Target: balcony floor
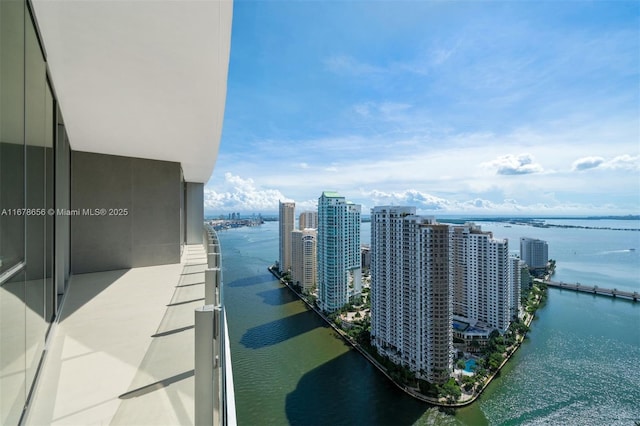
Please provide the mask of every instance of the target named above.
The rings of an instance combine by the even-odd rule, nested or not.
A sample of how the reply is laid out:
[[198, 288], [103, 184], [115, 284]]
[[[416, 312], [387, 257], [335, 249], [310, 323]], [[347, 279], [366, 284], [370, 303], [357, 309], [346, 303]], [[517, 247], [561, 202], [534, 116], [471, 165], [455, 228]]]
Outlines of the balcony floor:
[[181, 264], [167, 265], [76, 275], [71, 278], [58, 321], [54, 326], [31, 405], [26, 418], [26, 425], [95, 425], [100, 424], [159, 425], [194, 424], [194, 391], [194, 309], [204, 304], [204, 270], [206, 266], [206, 256], [201, 245], [185, 245]]

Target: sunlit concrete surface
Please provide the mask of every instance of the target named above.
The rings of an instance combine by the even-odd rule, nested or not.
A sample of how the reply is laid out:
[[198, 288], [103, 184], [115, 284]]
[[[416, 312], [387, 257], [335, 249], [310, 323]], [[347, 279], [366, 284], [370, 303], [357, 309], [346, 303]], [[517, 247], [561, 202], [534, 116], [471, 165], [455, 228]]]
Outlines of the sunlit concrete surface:
[[206, 257], [201, 245], [185, 246], [181, 264], [168, 265], [77, 275], [73, 277], [58, 322], [53, 329], [43, 367], [26, 420], [27, 425], [155, 424], [193, 424], [194, 309], [204, 304], [204, 272]]

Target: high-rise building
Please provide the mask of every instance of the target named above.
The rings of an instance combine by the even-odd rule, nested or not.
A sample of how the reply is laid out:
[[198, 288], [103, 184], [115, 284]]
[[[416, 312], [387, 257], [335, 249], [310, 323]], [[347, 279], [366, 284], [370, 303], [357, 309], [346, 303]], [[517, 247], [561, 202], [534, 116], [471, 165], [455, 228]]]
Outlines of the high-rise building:
[[[233, 7], [232, 1], [206, 0], [195, 2], [75, 2], [36, 0], [0, 0], [0, 202], [0, 222], [0, 424], [159, 424], [196, 423], [194, 400], [194, 371], [194, 332], [176, 333], [194, 327], [194, 310], [203, 306], [205, 264], [219, 265], [219, 244], [204, 244], [204, 187], [213, 172], [219, 146], [225, 105]], [[234, 424], [232, 378], [219, 381], [211, 414], [217, 413], [216, 424]], [[218, 356], [214, 376], [230, 367], [225, 340], [224, 304], [219, 291], [215, 342], [208, 345]], [[167, 378], [180, 388], [179, 396], [158, 384]], [[142, 398], [124, 397], [129, 390], [154, 390]]]
[[514, 319], [518, 317], [521, 305], [522, 275], [522, 269], [526, 269], [526, 263], [516, 256], [510, 256], [509, 260], [510, 264], [509, 272], [510, 276], [511, 295], [510, 312], [511, 318]]
[[306, 228], [317, 229], [318, 225], [318, 211], [304, 211], [299, 216], [299, 229], [302, 230]]
[[497, 328], [501, 331], [506, 330], [512, 317], [512, 308], [511, 285], [509, 267], [508, 239], [494, 239], [491, 232], [483, 232], [480, 227], [472, 223], [468, 223], [464, 225], [452, 227], [453, 314], [472, 324], [490, 328]]
[[520, 258], [527, 264], [530, 269], [541, 269], [545, 268], [548, 262], [548, 246], [547, 242], [539, 239], [537, 239], [522, 237], [520, 240]]
[[279, 202], [279, 267], [281, 272], [285, 273], [290, 270], [292, 266], [291, 253], [291, 233], [294, 229], [295, 215], [295, 202]]
[[318, 226], [317, 247], [318, 269], [318, 302], [321, 309], [327, 312], [333, 312], [343, 307], [349, 300], [350, 296], [361, 294], [360, 241], [360, 225], [361, 207], [348, 201], [343, 197], [334, 192], [324, 191], [319, 199], [318, 208]]
[[370, 245], [363, 244], [362, 246], [361, 244], [361, 266], [363, 270], [365, 269], [369, 270], [371, 266], [371, 250]]
[[415, 216], [415, 207], [380, 206], [372, 210], [371, 229], [371, 342], [380, 354], [387, 356], [394, 362], [408, 367], [420, 377], [434, 383], [441, 383], [448, 380], [453, 358], [452, 310], [450, 260], [450, 245], [449, 226], [437, 223], [433, 218]]
[[292, 230], [292, 263], [291, 276], [293, 283], [300, 286], [302, 291], [306, 293], [310, 292], [316, 287], [317, 267], [317, 230], [308, 228], [303, 230]]

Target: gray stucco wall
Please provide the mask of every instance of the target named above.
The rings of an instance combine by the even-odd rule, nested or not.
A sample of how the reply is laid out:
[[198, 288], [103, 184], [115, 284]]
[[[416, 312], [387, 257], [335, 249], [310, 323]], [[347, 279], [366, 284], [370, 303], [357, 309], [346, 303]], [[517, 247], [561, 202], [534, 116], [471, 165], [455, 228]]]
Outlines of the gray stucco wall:
[[197, 244], [202, 242], [204, 215], [204, 193], [203, 195], [204, 184], [199, 183], [185, 182], [185, 190], [186, 242], [188, 244]]
[[[107, 209], [107, 215], [83, 215], [71, 216], [71, 266], [73, 274], [174, 263], [180, 262], [180, 199], [181, 183], [179, 163], [100, 154], [72, 151], [71, 162], [71, 209]], [[119, 209], [128, 209], [125, 214]]]

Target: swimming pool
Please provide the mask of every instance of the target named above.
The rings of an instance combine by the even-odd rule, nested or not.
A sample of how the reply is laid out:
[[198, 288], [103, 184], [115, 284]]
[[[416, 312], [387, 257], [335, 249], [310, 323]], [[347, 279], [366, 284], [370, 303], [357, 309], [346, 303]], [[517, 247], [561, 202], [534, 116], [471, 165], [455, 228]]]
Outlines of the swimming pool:
[[476, 363], [475, 359], [470, 359], [465, 362], [465, 367], [464, 371], [469, 372], [473, 372], [475, 369]]

